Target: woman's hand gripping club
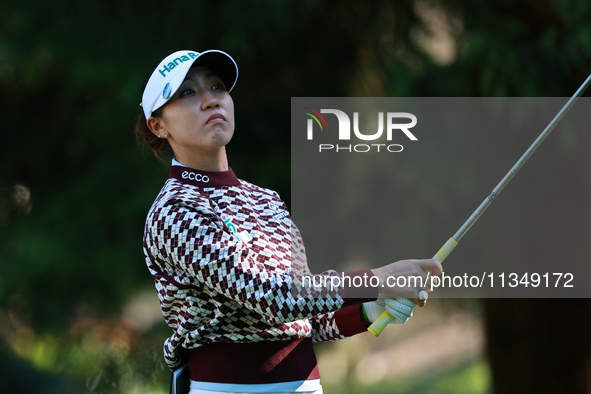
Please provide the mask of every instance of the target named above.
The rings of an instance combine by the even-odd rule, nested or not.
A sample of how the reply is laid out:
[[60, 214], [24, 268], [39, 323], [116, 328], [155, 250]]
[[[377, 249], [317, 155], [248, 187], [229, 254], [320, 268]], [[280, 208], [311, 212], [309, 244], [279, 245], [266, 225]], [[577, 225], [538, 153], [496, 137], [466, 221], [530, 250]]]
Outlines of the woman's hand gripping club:
[[[457, 244], [457, 242], [451, 238], [450, 238], [435, 255], [432, 260], [436, 262], [432, 267], [422, 266], [427, 276], [439, 276], [442, 272], [441, 262], [451, 253]], [[387, 325], [391, 323], [395, 318], [400, 320], [388, 311], [387, 307], [382, 314], [367, 328], [376, 337], [378, 337]], [[416, 293], [418, 291], [418, 300], [411, 300], [403, 298], [396, 298], [399, 304], [410, 305], [410, 303], [416, 303], [423, 307], [428, 297], [429, 288], [422, 289], [424, 290], [408, 289]], [[407, 298], [414, 298], [413, 295]]]

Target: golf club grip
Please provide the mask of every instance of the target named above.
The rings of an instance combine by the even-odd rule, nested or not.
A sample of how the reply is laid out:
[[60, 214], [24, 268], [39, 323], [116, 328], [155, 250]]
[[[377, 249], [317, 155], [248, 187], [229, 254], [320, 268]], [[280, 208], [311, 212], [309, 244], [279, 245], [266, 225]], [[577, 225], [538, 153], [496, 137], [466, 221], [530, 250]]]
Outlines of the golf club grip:
[[[377, 338], [394, 317], [386, 310], [368, 327], [368, 331], [372, 333]], [[443, 262], [447, 257], [454, 249], [457, 245], [457, 242], [451, 237], [440, 249], [433, 257], [434, 260], [441, 262]]]

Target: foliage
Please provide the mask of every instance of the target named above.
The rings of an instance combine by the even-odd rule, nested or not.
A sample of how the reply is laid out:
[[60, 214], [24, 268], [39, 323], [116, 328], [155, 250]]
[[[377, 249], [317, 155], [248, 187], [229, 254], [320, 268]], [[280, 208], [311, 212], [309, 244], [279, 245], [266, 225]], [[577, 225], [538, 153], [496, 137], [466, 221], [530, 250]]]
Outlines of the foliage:
[[[0, 14], [0, 94], [7, 145], [0, 160], [0, 311], [0, 335], [18, 355], [49, 375], [63, 373], [67, 366], [75, 365], [78, 378], [89, 371], [87, 363], [108, 361], [112, 353], [89, 352], [95, 360], [81, 359], [80, 346], [90, 346], [87, 338], [73, 338], [70, 330], [82, 321], [102, 321], [120, 315], [125, 302], [134, 294], [153, 285], [142, 259], [142, 235], [144, 216], [167, 174], [166, 166], [136, 145], [132, 131], [144, 79], [154, 63], [173, 50], [221, 48], [237, 58], [241, 73], [235, 93], [237, 131], [229, 149], [230, 163], [240, 177], [276, 190], [289, 202], [289, 102], [294, 96], [526, 96], [571, 94], [586, 76], [591, 55], [591, 5], [586, 1], [495, 0], [347, 1], [343, 0], [206, 2], [173, 1], [157, 4], [124, 0], [53, 1], [6, 0]], [[24, 185], [33, 197], [18, 200], [15, 185]], [[121, 380], [130, 366], [117, 365]], [[446, 42], [447, 57], [437, 55]], [[162, 340], [146, 335], [142, 341]], [[132, 353], [139, 349], [124, 341]], [[88, 328], [91, 333], [101, 324], [95, 323]], [[445, 161], [436, 161], [444, 172]]]
[[483, 394], [490, 393], [490, 374], [487, 364], [481, 360], [458, 366], [451, 371], [437, 372], [426, 372], [420, 373], [420, 377], [413, 376], [412, 378], [403, 379], [386, 379], [372, 386], [368, 386], [358, 382], [347, 382], [350, 384], [345, 384], [333, 386], [324, 384], [323, 387], [326, 392], [332, 392], [344, 394], [354, 393], [369, 392], [373, 394], [409, 394], [413, 393], [464, 394]]

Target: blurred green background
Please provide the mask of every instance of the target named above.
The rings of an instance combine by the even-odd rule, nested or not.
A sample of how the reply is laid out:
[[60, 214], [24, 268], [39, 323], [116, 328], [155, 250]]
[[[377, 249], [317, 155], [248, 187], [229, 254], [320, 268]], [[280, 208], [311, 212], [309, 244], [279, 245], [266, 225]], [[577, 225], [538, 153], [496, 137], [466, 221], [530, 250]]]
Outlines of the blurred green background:
[[[159, 59], [178, 49], [223, 49], [236, 58], [241, 72], [232, 95], [236, 106], [236, 134], [228, 149], [230, 164], [242, 179], [276, 190], [290, 204], [290, 97], [302, 96], [570, 96], [591, 71], [591, 2], [574, 0], [323, 1], [255, 0], [226, 2], [174, 1], [159, 3], [132, 1], [5, 0], [0, 10], [0, 90], [5, 146], [0, 162], [0, 393], [166, 393], [169, 376], [162, 359], [162, 342], [169, 332], [161, 317], [152, 280], [143, 261], [141, 245], [144, 217], [167, 175], [167, 166], [136, 144], [133, 133], [144, 79]], [[317, 346], [326, 393], [462, 393], [591, 392], [591, 303], [587, 300], [524, 300], [434, 300], [405, 326], [389, 331], [377, 340], [366, 334], [336, 343]], [[587, 178], [580, 178], [577, 189], [559, 191], [574, 198], [565, 215], [552, 216], [551, 226], [573, 236], [576, 257], [590, 264], [591, 185]], [[576, 168], [590, 168], [588, 129], [571, 144], [557, 148]], [[424, 166], [447, 172], [445, 158], [439, 157]], [[537, 217], [516, 216], [523, 228], [539, 225]], [[447, 197], [461, 202], [470, 198], [466, 187]], [[519, 212], [527, 198], [512, 207]]]

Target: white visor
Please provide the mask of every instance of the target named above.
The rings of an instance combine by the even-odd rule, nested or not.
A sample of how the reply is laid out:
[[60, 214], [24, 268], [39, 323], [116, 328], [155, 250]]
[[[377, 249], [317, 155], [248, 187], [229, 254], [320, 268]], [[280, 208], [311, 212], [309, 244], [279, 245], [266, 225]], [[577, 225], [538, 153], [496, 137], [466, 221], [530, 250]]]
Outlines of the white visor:
[[184, 80], [189, 70], [196, 62], [200, 65], [206, 66], [210, 68], [221, 77], [225, 84], [228, 92], [234, 87], [238, 76], [238, 68], [236, 63], [232, 57], [223, 51], [215, 50], [210, 50], [199, 53], [194, 51], [186, 50], [182, 50], [174, 53], [163, 59], [155, 69], [149, 79], [143, 92], [141, 105], [147, 120], [152, 114], [152, 113], [164, 105], [176, 92]]

